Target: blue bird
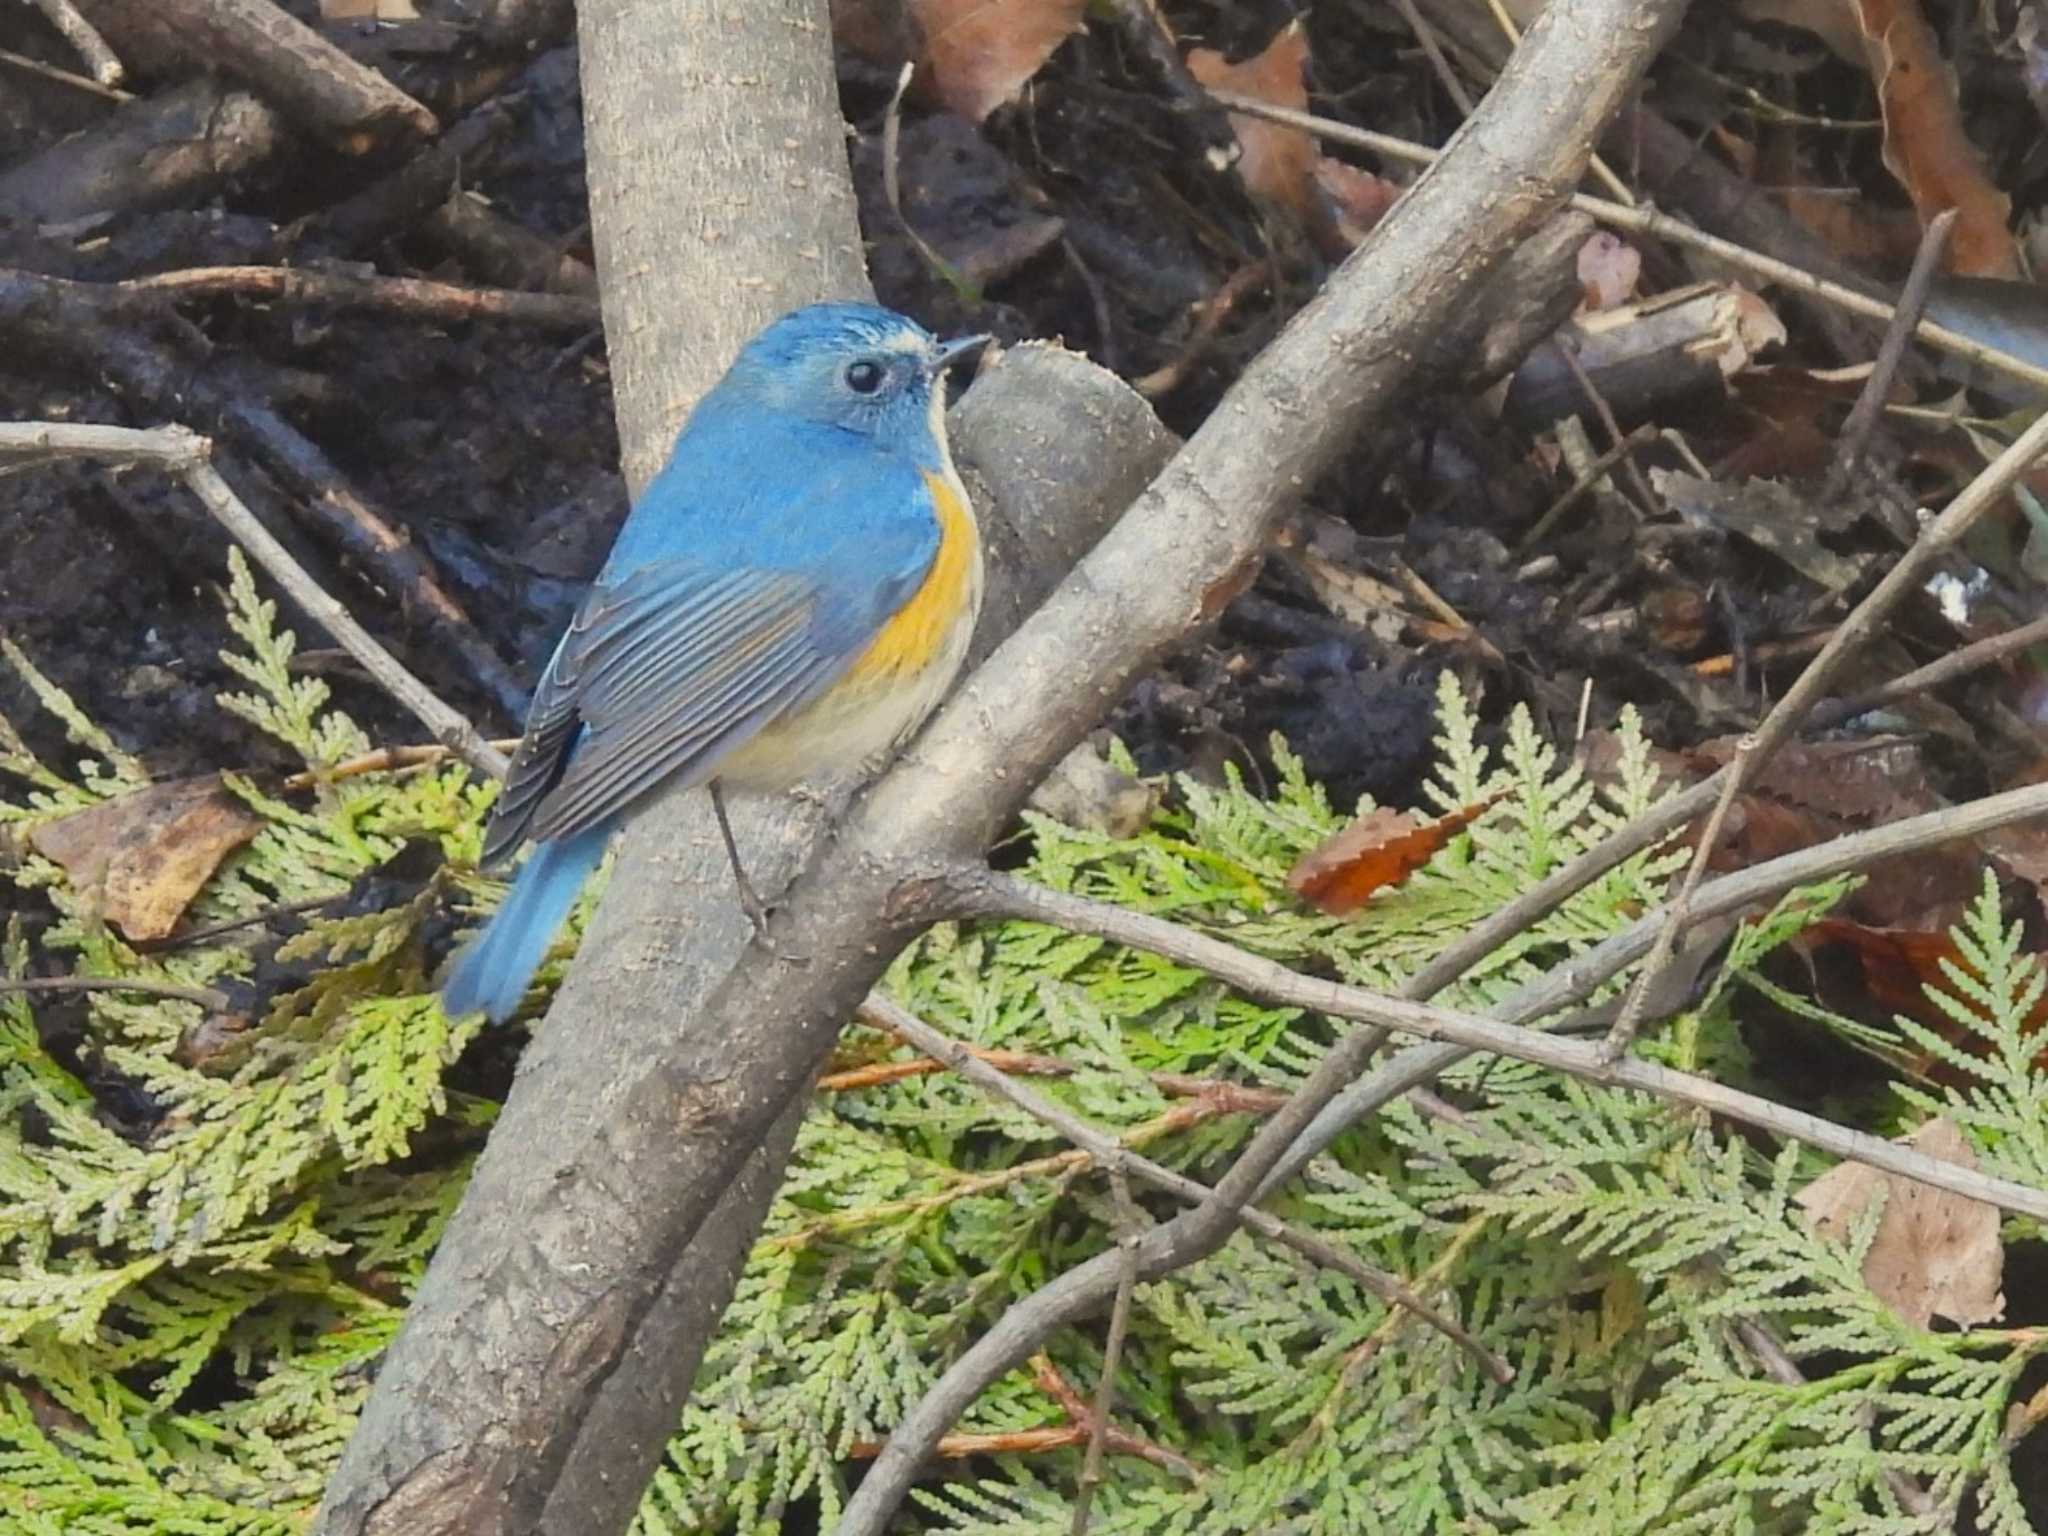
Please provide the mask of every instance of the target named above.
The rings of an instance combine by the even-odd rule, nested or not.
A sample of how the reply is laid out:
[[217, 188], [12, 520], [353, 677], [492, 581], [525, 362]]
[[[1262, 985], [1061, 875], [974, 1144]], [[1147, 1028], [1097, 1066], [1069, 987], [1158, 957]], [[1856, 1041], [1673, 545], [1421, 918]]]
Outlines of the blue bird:
[[839, 303], [799, 308], [756, 335], [684, 424], [666, 464], [635, 506], [542, 677], [484, 843], [486, 866], [530, 840], [536, 845], [491, 922], [456, 959], [441, 990], [450, 1017], [482, 1008], [494, 1023], [510, 1016], [615, 828], [661, 790], [709, 784], [745, 908], [759, 930], [764, 918], [734, 849], [719, 788], [782, 789], [822, 769], [860, 764], [898, 746], [934, 709], [958, 673], [980, 608], [984, 566], [975, 516], [946, 444], [944, 372], [987, 342], [979, 336], [943, 344], [906, 317], [875, 306]]

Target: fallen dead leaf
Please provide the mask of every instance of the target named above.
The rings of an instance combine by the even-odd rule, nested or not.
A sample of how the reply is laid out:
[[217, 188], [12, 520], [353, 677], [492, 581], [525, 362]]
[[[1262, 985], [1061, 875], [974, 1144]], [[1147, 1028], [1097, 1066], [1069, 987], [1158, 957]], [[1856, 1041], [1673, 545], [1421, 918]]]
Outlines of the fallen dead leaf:
[[253, 838], [264, 823], [223, 787], [218, 775], [161, 783], [36, 828], [28, 836], [33, 849], [63, 867], [74, 889], [101, 892], [102, 914], [131, 940], [157, 939], [172, 933], [184, 911], [226, 854]]
[[1303, 857], [1287, 875], [1288, 887], [1322, 912], [1339, 916], [1358, 910], [1376, 891], [1396, 885], [1433, 858], [1453, 836], [1471, 824], [1494, 802], [1490, 799], [1461, 809], [1434, 822], [1422, 822], [1410, 813], [1381, 808], [1367, 813]]
[[[1320, 203], [1314, 183], [1316, 148], [1313, 138], [1305, 132], [1233, 113], [1228, 118], [1242, 150], [1237, 169], [1248, 191], [1255, 197], [1288, 210], [1306, 222]], [[1216, 50], [1196, 48], [1189, 52], [1186, 64], [1196, 79], [1210, 88], [1251, 97], [1275, 106], [1303, 112], [1308, 107], [1304, 71], [1308, 61], [1307, 33], [1298, 18], [1280, 31], [1264, 50], [1233, 65]]]
[[1314, 182], [1335, 215], [1337, 231], [1346, 246], [1356, 246], [1372, 231], [1405, 191], [1403, 185], [1324, 155], [1315, 161]]
[[1838, 592], [1859, 581], [1872, 556], [1851, 557], [1838, 554], [1820, 541], [1819, 532], [1827, 526], [1834, 510], [1803, 497], [1779, 481], [1753, 480], [1737, 484], [1702, 479], [1681, 471], [1652, 469], [1650, 479], [1657, 494], [1691, 524], [1722, 529], [1775, 556], [1828, 592]]
[[[1847, 945], [1856, 955], [1863, 988], [1876, 1012], [1904, 1015], [1968, 1054], [1983, 1055], [1989, 1047], [1982, 1037], [1958, 1024], [1928, 993], [1929, 987], [1952, 995], [1957, 987], [1949, 968], [1974, 979], [1975, 975], [1947, 928], [1880, 927], [1831, 916], [1814, 923], [1795, 942], [1808, 953], [1828, 944]], [[1968, 1081], [1968, 1074], [1928, 1052], [1912, 1063], [1915, 1071], [1935, 1081], [1954, 1083]], [[2038, 1000], [2023, 1026], [2024, 1034], [2039, 1035], [2048, 1024], [2048, 995]]]
[[[2000, 1213], [1991, 1205], [1847, 1161], [1812, 1182], [1796, 1197], [1818, 1231], [1832, 1238], [1843, 1239], [1877, 1192], [1883, 1190], [1884, 1209], [1863, 1264], [1863, 1277], [1874, 1293], [1910, 1324], [1924, 1329], [1936, 1315], [1968, 1328], [2003, 1316]], [[1903, 1141], [1919, 1151], [1965, 1168], [1979, 1166], [1966, 1138], [1952, 1121], [1942, 1116], [1928, 1122]]]
[[997, 108], [1015, 99], [1061, 44], [1082, 25], [1086, 0], [910, 0], [909, 15], [921, 40], [920, 50], [930, 88], [946, 109], [978, 124]]
[[1094, 830], [1119, 839], [1134, 836], [1149, 822], [1163, 795], [1159, 785], [1132, 776], [1113, 766], [1093, 743], [1084, 741], [1058, 763], [1028, 798], [1030, 808], [1065, 824]]

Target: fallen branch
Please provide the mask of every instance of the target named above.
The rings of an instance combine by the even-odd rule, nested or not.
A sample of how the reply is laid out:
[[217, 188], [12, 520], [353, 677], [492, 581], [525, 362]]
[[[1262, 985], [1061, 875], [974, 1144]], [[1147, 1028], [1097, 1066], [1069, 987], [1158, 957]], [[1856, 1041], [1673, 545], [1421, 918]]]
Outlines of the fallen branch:
[[512, 719], [524, 717], [526, 686], [485, 641], [413, 540], [359, 495], [325, 453], [289, 423], [247, 379], [186, 361], [105, 303], [106, 288], [0, 268], [0, 339], [49, 351], [97, 377], [109, 379], [128, 397], [131, 407], [185, 415], [252, 457], [295, 494], [291, 505], [416, 614], [466, 667], [475, 683]]
[[[1684, 246], [1770, 281], [1824, 300], [1841, 309], [1871, 320], [1889, 323], [1897, 311], [1892, 304], [1716, 236], [1657, 211], [1585, 195], [1573, 195], [1568, 205], [1607, 225]], [[1231, 111], [1271, 121], [1409, 163], [1428, 165], [1444, 152], [1313, 114], [1276, 106], [1230, 92], [1212, 92], [1215, 99]], [[2048, 369], [1923, 318], [1912, 330], [1917, 340], [2039, 389], [2048, 389]]]
[[295, 603], [333, 636], [384, 689], [433, 733], [444, 748], [491, 776], [502, 776], [508, 759], [484, 739], [468, 719], [445, 703], [361, 627], [343, 605], [326, 593], [252, 514], [210, 464], [211, 443], [179, 425], [146, 431], [108, 426], [47, 423], [0, 423], [0, 457], [34, 462], [77, 457], [154, 465], [181, 479], [221, 525], [249, 552]]
[[231, 266], [178, 270], [128, 280], [107, 286], [116, 301], [138, 298], [172, 300], [230, 294], [445, 321], [496, 320], [566, 331], [593, 330], [602, 322], [594, 296], [479, 288], [422, 279], [383, 275], [360, 276], [299, 268], [260, 266]]
[[87, 0], [87, 8], [101, 27], [117, 35], [138, 36], [159, 53], [169, 53], [243, 80], [291, 120], [351, 153], [363, 153], [398, 134], [430, 139], [440, 128], [432, 112], [377, 71], [355, 61], [316, 32], [267, 0]]
[[92, 25], [78, 10], [72, 0], [32, 0], [88, 66], [93, 80], [102, 87], [110, 89], [119, 86], [127, 76], [120, 59]]
[[[1121, 1171], [1198, 1206], [1212, 1196], [1213, 1190], [1193, 1179], [1137, 1155], [1106, 1132], [1014, 1080], [963, 1045], [877, 992], [869, 996], [859, 1012], [865, 1021], [896, 1034], [950, 1066], [963, 1077], [1047, 1125], [1107, 1170]], [[1352, 1254], [1251, 1205], [1237, 1213], [1247, 1228], [1351, 1279], [1372, 1294], [1414, 1315], [1471, 1353], [1494, 1380], [1504, 1384], [1515, 1377], [1507, 1363], [1458, 1324], [1436, 1310], [1397, 1277], [1359, 1260]]]
[[154, 96], [127, 101], [92, 128], [59, 141], [0, 174], [0, 211], [9, 217], [54, 225], [102, 214], [181, 206], [202, 201], [236, 179], [266, 164], [288, 140], [289, 133], [274, 111], [254, 96], [210, 80], [198, 80]]

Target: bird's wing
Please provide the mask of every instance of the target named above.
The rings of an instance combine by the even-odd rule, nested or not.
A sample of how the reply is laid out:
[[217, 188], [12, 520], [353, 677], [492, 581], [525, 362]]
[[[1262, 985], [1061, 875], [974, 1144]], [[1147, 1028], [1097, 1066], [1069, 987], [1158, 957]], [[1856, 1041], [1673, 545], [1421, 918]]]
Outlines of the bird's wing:
[[486, 840], [486, 862], [508, 853], [521, 839], [560, 840], [601, 823], [674, 774], [708, 771], [729, 748], [825, 683], [849, 658], [819, 645], [817, 618], [821, 595], [813, 583], [795, 572], [755, 569], [712, 573], [694, 561], [668, 560], [642, 566], [621, 580], [594, 585], [542, 679]]

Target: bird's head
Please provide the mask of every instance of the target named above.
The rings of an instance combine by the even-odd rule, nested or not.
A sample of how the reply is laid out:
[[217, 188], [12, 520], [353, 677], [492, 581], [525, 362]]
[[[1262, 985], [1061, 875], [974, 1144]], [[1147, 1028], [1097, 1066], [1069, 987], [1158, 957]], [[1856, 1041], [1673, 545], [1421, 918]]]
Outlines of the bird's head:
[[771, 323], [745, 346], [718, 390], [738, 405], [766, 410], [862, 436], [935, 467], [941, 448], [946, 368], [978, 351], [988, 338], [982, 335], [943, 343], [908, 317], [878, 306], [832, 302], [800, 308]]

